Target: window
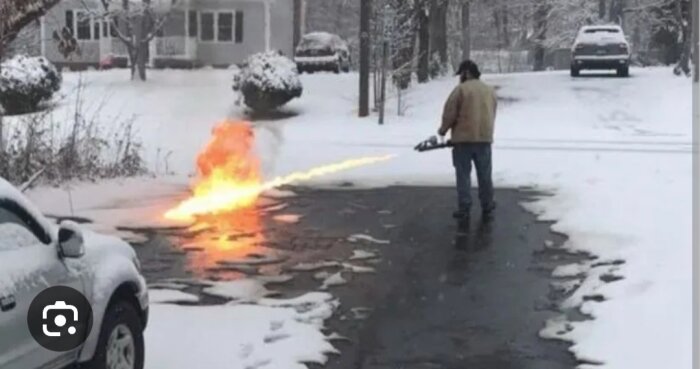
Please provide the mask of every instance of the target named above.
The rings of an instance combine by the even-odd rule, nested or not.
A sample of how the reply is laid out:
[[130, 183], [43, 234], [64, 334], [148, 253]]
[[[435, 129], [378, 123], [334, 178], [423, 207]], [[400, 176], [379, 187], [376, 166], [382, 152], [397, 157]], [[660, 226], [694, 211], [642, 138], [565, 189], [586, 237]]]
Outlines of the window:
[[74, 27], [75, 23], [74, 22], [74, 15], [72, 10], [67, 10], [65, 13], [65, 28], [69, 30], [73, 36], [74, 34], [75, 36]]
[[95, 40], [99, 40], [101, 35], [100, 28], [100, 24], [102, 23], [98, 21], [94, 21], [96, 22], [93, 22], [93, 35]]
[[110, 26], [110, 22], [107, 20], [106, 20], [102, 22], [102, 36], [105, 38], [109, 37], [111, 32]]
[[233, 40], [233, 13], [218, 13], [218, 24], [217, 28], [218, 32], [217, 36], [217, 40], [221, 42], [229, 42]]
[[29, 215], [24, 209], [12, 201], [6, 200], [0, 200], [0, 250], [13, 249], [34, 245], [41, 242], [46, 244], [50, 243], [50, 237], [34, 218]]
[[118, 37], [118, 32], [121, 28], [120, 24], [118, 23], [118, 19], [114, 19], [113, 22], [113, 24], [110, 24], [109, 30], [110, 34], [110, 36], [115, 38]]
[[188, 36], [191, 37], [195, 37], [195, 38], [199, 36], [198, 18], [198, 12], [196, 11], [189, 11], [188, 18]]
[[91, 33], [91, 22], [90, 17], [83, 12], [75, 12], [76, 24], [76, 28], [75, 33], [77, 40], [90, 40], [92, 36]]
[[243, 40], [243, 27], [244, 23], [243, 18], [243, 12], [241, 11], [236, 11], [235, 24], [235, 42], [240, 44]]
[[202, 41], [214, 41], [215, 39], [214, 35], [215, 31], [215, 20], [214, 13], [200, 13], [200, 22], [201, 30], [200, 37]]

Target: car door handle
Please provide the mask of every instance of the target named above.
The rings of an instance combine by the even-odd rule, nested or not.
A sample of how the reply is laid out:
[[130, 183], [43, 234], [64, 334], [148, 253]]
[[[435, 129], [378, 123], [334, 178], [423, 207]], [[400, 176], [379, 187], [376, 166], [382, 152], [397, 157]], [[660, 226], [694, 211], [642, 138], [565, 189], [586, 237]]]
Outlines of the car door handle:
[[14, 295], [10, 295], [6, 296], [0, 297], [0, 311], [5, 312], [14, 309], [16, 306], [16, 301]]

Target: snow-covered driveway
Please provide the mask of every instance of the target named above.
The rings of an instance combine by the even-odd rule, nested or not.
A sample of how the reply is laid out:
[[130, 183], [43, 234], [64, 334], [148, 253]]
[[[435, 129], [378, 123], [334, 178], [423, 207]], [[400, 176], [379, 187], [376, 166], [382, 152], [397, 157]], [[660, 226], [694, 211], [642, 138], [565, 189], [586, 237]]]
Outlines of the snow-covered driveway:
[[[484, 76], [486, 81], [499, 86], [499, 94], [505, 98], [499, 110], [494, 158], [496, 185], [513, 187], [532, 186], [553, 194], [527, 206], [543, 218], [556, 221], [554, 229], [570, 236], [567, 248], [584, 251], [599, 257], [595, 262], [560, 269], [557, 274], [585, 274], [585, 281], [566, 304], [596, 319], [567, 325], [564, 320], [553, 321], [542, 334], [574, 341], [572, 349], [578, 357], [610, 369], [649, 368], [689, 368], [691, 352], [691, 80], [673, 76], [668, 68], [633, 70], [630, 79], [599, 77], [573, 79], [563, 72]], [[401, 118], [390, 112], [385, 126], [378, 126], [374, 119], [356, 119], [357, 75], [303, 75], [304, 95], [285, 109], [297, 115], [280, 121], [257, 122], [258, 149], [268, 177], [352, 157], [382, 154], [398, 154], [397, 158], [385, 164], [353, 170], [322, 179], [325, 184], [346, 180], [362, 185], [411, 184], [452, 184], [452, 171], [448, 151], [417, 154], [411, 151], [412, 146], [436, 130], [442, 103], [456, 81], [447, 79], [416, 87], [407, 96], [407, 113]], [[240, 108], [232, 106], [229, 71], [204, 70], [195, 72], [165, 71], [151, 73], [152, 81], [145, 84], [128, 82], [124, 71], [86, 74], [95, 101], [109, 95], [108, 114], [136, 114], [150, 163], [162, 171], [165, 153], [169, 152], [167, 168], [178, 175], [167, 180], [185, 185], [197, 151], [208, 138], [210, 128], [220, 119], [241, 116]], [[67, 75], [66, 92], [78, 75]], [[613, 283], [604, 282], [609, 275], [623, 278]], [[44, 208], [55, 212], [58, 205], [46, 204]], [[168, 346], [149, 344], [165, 351]], [[63, 114], [69, 113], [69, 101]]]

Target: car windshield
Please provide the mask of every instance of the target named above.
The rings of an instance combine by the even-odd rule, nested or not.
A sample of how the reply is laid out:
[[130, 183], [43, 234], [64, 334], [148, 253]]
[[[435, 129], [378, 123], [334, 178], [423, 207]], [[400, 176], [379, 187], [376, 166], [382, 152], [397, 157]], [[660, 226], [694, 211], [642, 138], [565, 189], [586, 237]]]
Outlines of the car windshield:
[[588, 34], [599, 33], [619, 33], [620, 31], [619, 29], [613, 28], [595, 28], [591, 29], [587, 29], [583, 32]]

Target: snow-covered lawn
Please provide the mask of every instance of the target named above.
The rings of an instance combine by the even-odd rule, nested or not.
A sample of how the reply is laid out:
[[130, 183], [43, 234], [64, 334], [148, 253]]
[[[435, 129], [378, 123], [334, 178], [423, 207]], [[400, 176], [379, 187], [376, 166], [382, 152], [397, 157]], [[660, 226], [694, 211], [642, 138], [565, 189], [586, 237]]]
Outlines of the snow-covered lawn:
[[[605, 369], [688, 368], [691, 362], [691, 167], [692, 163], [691, 80], [673, 77], [669, 69], [633, 70], [629, 79], [595, 77], [574, 79], [562, 72], [484, 76], [486, 81], [499, 86], [499, 94], [509, 100], [502, 103], [498, 114], [494, 164], [497, 186], [533, 186], [553, 194], [526, 206], [544, 219], [556, 221], [553, 228], [570, 236], [567, 248], [590, 252], [599, 258], [593, 263], [577, 267], [588, 274], [580, 289], [566, 303], [577, 308], [596, 319], [572, 324], [573, 330], [558, 337], [575, 342], [572, 348], [577, 357], [602, 364]], [[406, 97], [409, 111], [401, 118], [390, 112], [385, 126], [377, 126], [375, 118], [356, 119], [357, 75], [303, 75], [304, 94], [285, 109], [296, 116], [281, 120], [256, 123], [257, 146], [267, 178], [348, 158], [371, 155], [398, 154], [392, 161], [323, 178], [314, 184], [332, 184], [345, 179], [366, 187], [396, 183], [452, 185], [453, 179], [449, 151], [414, 154], [412, 146], [436, 131], [444, 99], [457, 81], [447, 79], [414, 88]], [[154, 71], [148, 83], [129, 82], [124, 71], [84, 73], [94, 105], [107, 96], [109, 103], [102, 112], [107, 123], [110, 115], [135, 115], [151, 168], [160, 174], [167, 168], [176, 176], [144, 182], [168, 182], [169, 198], [178, 196], [171, 189], [184, 188], [194, 168], [194, 156], [208, 139], [211, 127], [223, 119], [241, 117], [241, 109], [232, 105], [231, 76], [229, 71], [204, 70], [200, 71]], [[149, 366], [176, 368], [181, 362], [170, 362], [166, 353], [182, 346], [167, 343], [177, 319], [203, 319], [202, 327], [210, 325], [210, 317], [261, 318], [245, 330], [256, 337], [265, 335], [255, 327], [271, 328], [265, 322], [289, 311], [230, 311], [225, 308], [202, 308], [156, 307], [148, 334]], [[236, 367], [235, 361], [216, 361], [219, 354], [229, 358], [233, 349], [223, 341], [243, 339], [222, 328], [237, 326], [231, 320], [219, 326], [216, 346], [192, 338], [187, 347], [212, 360], [210, 367]], [[54, 212], [68, 211], [66, 205], [58, 205], [40, 189], [32, 195], [41, 206]], [[101, 193], [101, 203], [115, 196], [130, 197], [132, 184], [120, 191], [112, 186], [109, 194]], [[64, 91], [69, 94], [78, 74], [66, 74]], [[625, 278], [609, 285], [600, 280], [603, 274]], [[56, 114], [70, 114], [70, 96]], [[595, 294], [605, 298], [604, 302], [584, 301], [584, 296]], [[152, 191], [141, 191], [150, 200], [159, 196]], [[290, 357], [288, 368], [299, 358]]]

